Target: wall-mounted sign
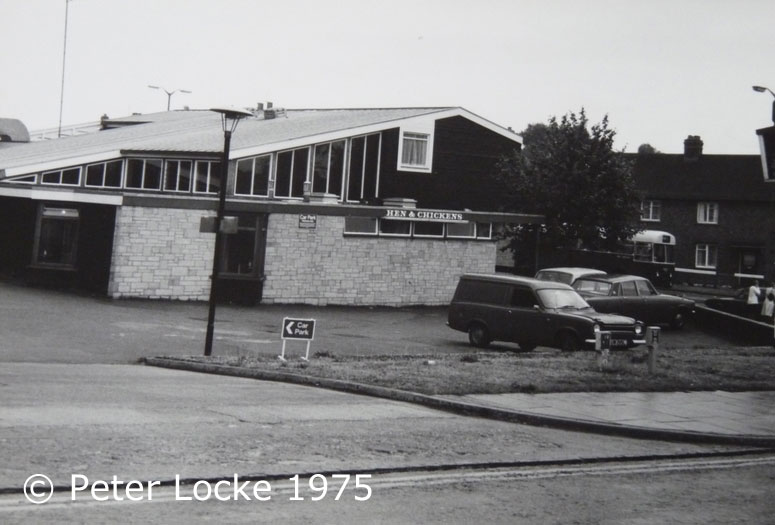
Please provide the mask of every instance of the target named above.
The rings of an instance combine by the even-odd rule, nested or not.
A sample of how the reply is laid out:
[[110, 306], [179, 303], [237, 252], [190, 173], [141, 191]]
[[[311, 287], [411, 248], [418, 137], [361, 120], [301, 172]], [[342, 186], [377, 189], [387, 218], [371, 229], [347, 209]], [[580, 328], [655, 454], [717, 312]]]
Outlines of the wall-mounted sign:
[[385, 210], [384, 218], [389, 219], [420, 221], [455, 222], [467, 222], [464, 218], [464, 214], [460, 212], [455, 212], [432, 210], [400, 209], [389, 209]]
[[316, 229], [317, 215], [313, 214], [299, 214], [299, 228], [312, 229]]

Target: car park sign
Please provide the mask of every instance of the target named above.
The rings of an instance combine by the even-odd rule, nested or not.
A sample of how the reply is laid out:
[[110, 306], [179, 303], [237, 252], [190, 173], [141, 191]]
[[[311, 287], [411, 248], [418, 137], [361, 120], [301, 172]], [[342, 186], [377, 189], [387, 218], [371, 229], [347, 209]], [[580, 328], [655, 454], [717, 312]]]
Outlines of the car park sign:
[[286, 347], [287, 340], [300, 340], [306, 342], [306, 351], [305, 356], [301, 358], [307, 362], [309, 358], [310, 344], [314, 337], [315, 325], [316, 321], [312, 319], [284, 318], [281, 329], [282, 349], [282, 353], [278, 357], [281, 361], [285, 361]]
[[315, 319], [306, 319], [284, 318], [281, 339], [291, 339], [312, 340], [314, 337]]

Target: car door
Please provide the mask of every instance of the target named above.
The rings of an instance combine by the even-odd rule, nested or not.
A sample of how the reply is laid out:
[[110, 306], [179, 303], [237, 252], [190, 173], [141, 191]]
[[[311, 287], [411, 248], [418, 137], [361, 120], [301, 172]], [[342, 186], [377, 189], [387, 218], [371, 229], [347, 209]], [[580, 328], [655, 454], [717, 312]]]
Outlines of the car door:
[[511, 326], [510, 341], [518, 343], [527, 343], [540, 344], [539, 336], [542, 313], [537, 307], [539, 303], [533, 290], [526, 286], [515, 285], [512, 291], [510, 300], [511, 308], [510, 316], [512, 321]]
[[667, 321], [670, 317], [660, 299], [660, 295], [647, 279], [640, 279], [633, 281], [636, 287], [640, 298], [636, 315], [631, 316], [645, 323], [658, 323]]

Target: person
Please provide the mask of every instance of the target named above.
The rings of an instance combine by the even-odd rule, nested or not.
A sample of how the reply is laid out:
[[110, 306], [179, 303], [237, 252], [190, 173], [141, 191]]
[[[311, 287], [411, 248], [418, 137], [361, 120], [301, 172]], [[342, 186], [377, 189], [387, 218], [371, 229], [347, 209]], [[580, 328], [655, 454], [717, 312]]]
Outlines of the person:
[[757, 312], [760, 298], [761, 296], [761, 290], [759, 286], [759, 282], [757, 278], [748, 290], [747, 301], [746, 300], [747, 312], [750, 314], [754, 314]]
[[761, 290], [759, 286], [759, 281], [755, 280], [753, 284], [749, 287], [748, 291], [747, 304], [751, 305], [752, 304], [759, 304], [759, 298], [761, 294]]
[[773, 317], [773, 313], [775, 310], [775, 282], [771, 281], [769, 286], [762, 291], [762, 304], [761, 315], [769, 321], [771, 321]]

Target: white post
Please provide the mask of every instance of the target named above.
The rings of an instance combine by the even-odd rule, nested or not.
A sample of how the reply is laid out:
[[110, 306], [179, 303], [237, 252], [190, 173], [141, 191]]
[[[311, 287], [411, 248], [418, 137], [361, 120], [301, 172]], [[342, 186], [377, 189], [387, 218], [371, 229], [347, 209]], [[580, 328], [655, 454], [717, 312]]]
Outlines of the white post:
[[660, 327], [652, 326], [648, 327], [646, 335], [648, 348], [648, 370], [651, 375], [655, 372], [656, 358], [659, 345]]
[[595, 349], [598, 354], [598, 366], [601, 371], [604, 369], [609, 367], [610, 349], [610, 339], [611, 335], [610, 332], [597, 332], [595, 335]]

